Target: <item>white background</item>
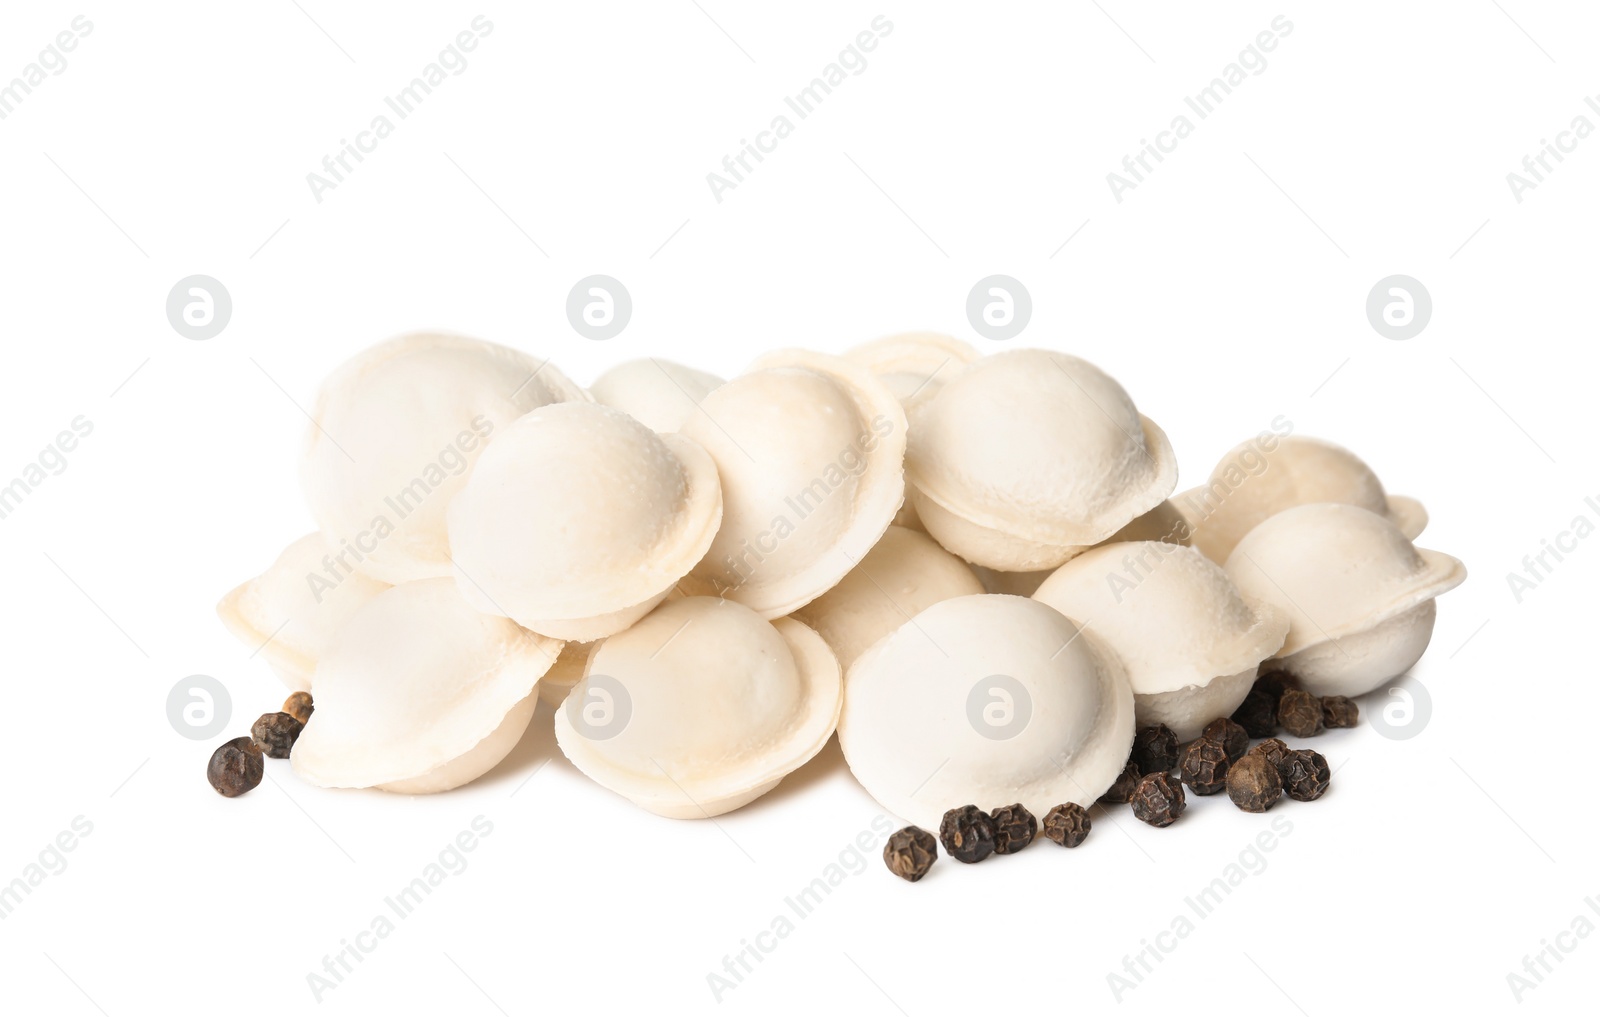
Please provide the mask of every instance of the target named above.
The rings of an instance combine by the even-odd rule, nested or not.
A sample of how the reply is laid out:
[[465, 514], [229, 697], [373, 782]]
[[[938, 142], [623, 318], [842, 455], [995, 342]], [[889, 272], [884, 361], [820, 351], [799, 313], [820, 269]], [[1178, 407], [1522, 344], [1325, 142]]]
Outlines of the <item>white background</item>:
[[[1519, 204], [1505, 178], [1600, 94], [1599, 15], [1574, 3], [1140, 6], [1118, 0], [1003, 6], [815, 3], [779, 14], [721, 0], [615, 5], [284, 3], [8, 6], [0, 38], [0, 81], [20, 71], [82, 12], [94, 30], [0, 125], [5, 370], [0, 373], [0, 482], [9, 482], [80, 413], [95, 431], [0, 527], [7, 693], [0, 882], [10, 882], [78, 815], [94, 829], [0, 926], [0, 987], [9, 1013], [795, 1013], [927, 1014], [1116, 1006], [1108, 980], [1278, 818], [1291, 827], [1252, 875], [1120, 1001], [1125, 1012], [1344, 1012], [1376, 1006], [1462, 1014], [1518, 1008], [1506, 975], [1570, 927], [1600, 886], [1593, 860], [1594, 595], [1600, 540], [1588, 539], [1518, 604], [1505, 577], [1600, 499], [1593, 447], [1594, 237], [1600, 140], [1587, 139]], [[1016, 341], [1084, 356], [1116, 375], [1171, 436], [1190, 487], [1226, 449], [1284, 413], [1300, 432], [1344, 442], [1434, 516], [1421, 542], [1464, 558], [1473, 577], [1443, 600], [1433, 647], [1412, 676], [1433, 701], [1426, 729], [1400, 742], [1363, 725], [1316, 741], [1338, 771], [1328, 797], [1254, 817], [1207, 798], [1166, 831], [1114, 814], [1070, 854], [1048, 843], [971, 868], [942, 859], [922, 884], [901, 883], [870, 857], [718, 1004], [707, 982], [880, 814], [832, 748], [763, 800], [714, 823], [658, 820], [588, 782], [559, 756], [543, 709], [512, 759], [473, 787], [427, 799], [309, 789], [278, 762], [257, 792], [224, 801], [202, 779], [211, 745], [175, 734], [164, 701], [180, 677], [213, 674], [231, 690], [236, 735], [285, 691], [216, 621], [214, 602], [312, 525], [294, 480], [304, 414], [322, 376], [355, 351], [403, 329], [444, 326], [546, 355], [581, 383], [624, 357], [665, 356], [730, 376], [761, 351], [795, 344], [834, 352], [888, 332], [931, 327], [980, 343], [963, 310], [972, 283], [995, 272], [1016, 276], [1033, 294], [1034, 319]], [[720, 204], [704, 178], [882, 13], [895, 26], [867, 62]], [[305, 179], [481, 12], [494, 32], [342, 185], [315, 201]], [[494, 833], [318, 1007], [305, 981], [479, 814]], [[1294, 31], [1144, 183], [1115, 202], [1105, 179], [1281, 14]], [[596, 271], [620, 278], [633, 294], [633, 322], [607, 343], [580, 339], [563, 315], [567, 289]], [[212, 341], [182, 339], [165, 320], [167, 290], [193, 272], [216, 276], [233, 294], [232, 322]], [[1433, 321], [1411, 341], [1384, 340], [1365, 320], [1367, 290], [1390, 273], [1414, 275], [1432, 292]], [[1565, 1013], [1593, 1003], [1600, 941], [1561, 936], [1573, 952], [1521, 1001], [1526, 1012]]]

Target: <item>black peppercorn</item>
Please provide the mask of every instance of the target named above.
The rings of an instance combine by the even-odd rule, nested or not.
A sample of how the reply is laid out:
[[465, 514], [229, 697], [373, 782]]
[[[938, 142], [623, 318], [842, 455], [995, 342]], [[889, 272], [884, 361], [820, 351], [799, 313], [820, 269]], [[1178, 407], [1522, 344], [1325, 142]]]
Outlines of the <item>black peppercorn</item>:
[[1298, 681], [1290, 672], [1283, 670], [1273, 670], [1267, 672], [1259, 677], [1256, 684], [1275, 697], [1280, 698], [1284, 692], [1301, 687]]
[[946, 812], [940, 826], [939, 839], [948, 854], [953, 858], [964, 863], [974, 863], [982, 861], [994, 852], [996, 845], [996, 834], [994, 822], [989, 815], [974, 805], [966, 805]]
[[1276, 767], [1281, 767], [1284, 759], [1292, 750], [1281, 740], [1277, 738], [1268, 738], [1259, 743], [1251, 749], [1247, 755], [1260, 755], [1265, 757]]
[[1277, 767], [1266, 755], [1248, 755], [1230, 768], [1227, 775], [1227, 792], [1233, 803], [1243, 811], [1254, 813], [1263, 813], [1277, 803], [1283, 792], [1283, 782]]
[[1264, 695], [1253, 690], [1233, 713], [1231, 719], [1240, 724], [1252, 738], [1270, 737], [1277, 732], [1276, 703], [1270, 700]]
[[1201, 738], [1216, 742], [1222, 746], [1229, 762], [1235, 761], [1242, 757], [1249, 748], [1250, 737], [1243, 726], [1227, 718], [1219, 717], [1207, 724], [1202, 733]]
[[1198, 795], [1207, 796], [1224, 790], [1226, 786], [1226, 777], [1231, 761], [1222, 743], [1203, 737], [1188, 744], [1181, 752], [1178, 767], [1181, 781]]
[[282, 711], [288, 714], [303, 725], [309, 721], [314, 709], [312, 697], [309, 692], [301, 691], [296, 691], [289, 696], [283, 704]]
[[1174, 732], [1163, 723], [1152, 726], [1141, 728], [1136, 732], [1132, 749], [1132, 760], [1138, 766], [1141, 776], [1153, 773], [1168, 773], [1177, 765], [1178, 741]]
[[1166, 827], [1175, 822], [1186, 808], [1186, 801], [1182, 785], [1168, 774], [1159, 772], [1143, 776], [1136, 787], [1131, 801], [1134, 817], [1155, 827]]
[[215, 750], [207, 764], [207, 778], [213, 788], [224, 797], [235, 797], [250, 791], [260, 783], [264, 774], [264, 758], [261, 750], [250, 737], [239, 737], [224, 743]]
[[1359, 718], [1359, 706], [1347, 696], [1326, 696], [1321, 698], [1323, 726], [1330, 729], [1355, 727]]
[[990, 815], [995, 831], [995, 854], [1011, 854], [1021, 850], [1030, 844], [1038, 830], [1038, 821], [1022, 804], [1018, 803], [996, 809]]
[[1232, 714], [1232, 719], [1243, 727], [1251, 738], [1267, 738], [1276, 734], [1278, 725], [1277, 711], [1280, 698], [1285, 691], [1293, 686], [1293, 679], [1285, 671], [1271, 671], [1258, 677], [1250, 692], [1237, 710]]
[[1087, 838], [1092, 824], [1087, 810], [1075, 803], [1067, 803], [1053, 807], [1046, 815], [1043, 824], [1043, 832], [1045, 836], [1063, 847], [1072, 848], [1080, 845]]
[[278, 712], [261, 715], [251, 728], [251, 736], [264, 753], [271, 758], [284, 759], [289, 758], [292, 748], [304, 725], [288, 713]]
[[883, 850], [883, 860], [892, 873], [910, 882], [917, 882], [928, 872], [936, 859], [937, 851], [935, 838], [929, 833], [916, 826], [908, 826], [891, 835]]
[[1100, 797], [1099, 802], [1106, 804], [1127, 804], [1131, 799], [1134, 789], [1142, 775], [1139, 771], [1137, 763], [1130, 760], [1110, 788]]
[[1325, 757], [1319, 753], [1308, 750], [1291, 751], [1278, 768], [1285, 791], [1291, 799], [1308, 802], [1317, 800], [1327, 792], [1332, 777]]
[[1291, 688], [1280, 698], [1278, 706], [1278, 723], [1291, 735], [1302, 738], [1314, 736], [1323, 730], [1323, 718], [1320, 700], [1314, 694]]

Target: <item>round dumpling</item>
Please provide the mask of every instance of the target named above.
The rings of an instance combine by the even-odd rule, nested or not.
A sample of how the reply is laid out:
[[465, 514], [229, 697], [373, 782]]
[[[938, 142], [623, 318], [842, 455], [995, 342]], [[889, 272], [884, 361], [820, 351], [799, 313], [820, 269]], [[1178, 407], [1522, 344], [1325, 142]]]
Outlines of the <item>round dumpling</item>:
[[314, 674], [315, 710], [295, 743], [290, 756], [295, 774], [316, 787], [377, 788], [405, 793], [444, 791], [475, 779], [497, 765], [516, 745], [534, 712], [538, 679], [552, 666], [562, 644], [522, 629], [508, 620], [473, 611], [462, 600], [452, 579], [432, 579], [398, 585], [379, 594], [352, 615], [325, 651]]
[[906, 466], [910, 495], [924, 526], [943, 546], [972, 563], [1009, 573], [1054, 568], [1160, 504], [1175, 487], [1178, 466], [1165, 434], [1139, 412], [1118, 382], [1084, 360], [1043, 350], [1015, 350], [992, 355], [971, 365], [931, 397], [912, 406]]
[[389, 586], [353, 569], [349, 550], [334, 548], [319, 531], [300, 538], [283, 551], [266, 572], [229, 592], [217, 606], [219, 616], [231, 633], [261, 656], [289, 689], [309, 691], [311, 677], [321, 653], [351, 614]]
[[461, 336], [423, 333], [404, 335], [372, 347], [343, 364], [324, 383], [311, 416], [300, 467], [301, 484], [316, 522], [332, 543], [357, 549], [357, 568], [386, 584], [451, 575], [445, 520], [448, 503], [460, 491], [475, 460], [500, 431], [529, 410], [555, 402], [588, 401], [588, 396], [551, 365], [516, 350]]
[[606, 371], [588, 387], [596, 402], [623, 411], [657, 432], [676, 432], [686, 418], [695, 413], [706, 395], [724, 383], [720, 377], [657, 357], [625, 361]]
[[648, 613], [703, 556], [715, 537], [722, 514], [722, 494], [713, 460], [696, 442], [679, 434], [658, 434], [622, 412], [596, 404], [570, 403], [540, 407], [510, 424], [485, 453], [449, 512], [448, 528], [456, 578], [465, 601], [477, 610], [509, 617], [528, 629], [559, 639], [594, 640], [621, 630]]
[[585, 775], [648, 811], [671, 818], [709, 818], [738, 808], [774, 788], [782, 778], [816, 755], [834, 731], [842, 700], [842, 680], [837, 660], [816, 632], [792, 618], [769, 622], [739, 603], [691, 596], [666, 602], [633, 627], [602, 642], [590, 657], [584, 678], [573, 687], [555, 718], [556, 737], [563, 752]]
[[875, 547], [833, 588], [792, 615], [815, 629], [833, 649], [846, 670], [864, 651], [926, 607], [943, 600], [983, 592], [983, 586], [970, 568], [923, 533], [891, 525]]
[[1043, 603], [1013, 596], [980, 594], [936, 602], [866, 652], [847, 672], [845, 708], [839, 723], [839, 742], [851, 769], [864, 788], [889, 812], [932, 831], [947, 810], [972, 803], [985, 810], [1019, 801], [1038, 817], [1066, 801], [1089, 807], [1110, 787], [1128, 760], [1135, 729], [1134, 701], [1121, 661], [1099, 639]]
[[1466, 569], [1459, 560], [1437, 551], [1416, 548], [1392, 520], [1346, 504], [1324, 503], [1292, 507], [1263, 521], [1241, 540], [1227, 559], [1226, 570], [1244, 595], [1277, 605], [1291, 620], [1287, 639], [1267, 666], [1291, 672], [1308, 692], [1318, 695], [1361, 695], [1411, 668], [1430, 642], [1436, 614], [1434, 598], [1465, 581]]
[[868, 369], [908, 408], [915, 401], [932, 395], [967, 365], [979, 359], [979, 353], [968, 344], [949, 336], [931, 332], [913, 332], [889, 336], [858, 345], [844, 354], [845, 358]]
[[1387, 493], [1377, 475], [1365, 462], [1341, 446], [1315, 438], [1291, 435], [1279, 438], [1266, 431], [1260, 436], [1239, 444], [1220, 460], [1205, 485], [1173, 497], [1193, 529], [1192, 543], [1213, 560], [1222, 564], [1245, 534], [1276, 513], [1300, 505], [1326, 502], [1353, 505], [1390, 519], [1409, 539], [1415, 539], [1427, 525], [1428, 516], [1420, 501]]
[[895, 398], [865, 370], [836, 357], [793, 351], [762, 358], [746, 373], [707, 395], [700, 412], [687, 420], [680, 433], [702, 444], [715, 460], [723, 488], [723, 523], [708, 552], [683, 584], [687, 594], [722, 596], [748, 606], [769, 620], [790, 613], [833, 587], [877, 542], [892, 520], [904, 494], [902, 468], [906, 431], [904, 414]]

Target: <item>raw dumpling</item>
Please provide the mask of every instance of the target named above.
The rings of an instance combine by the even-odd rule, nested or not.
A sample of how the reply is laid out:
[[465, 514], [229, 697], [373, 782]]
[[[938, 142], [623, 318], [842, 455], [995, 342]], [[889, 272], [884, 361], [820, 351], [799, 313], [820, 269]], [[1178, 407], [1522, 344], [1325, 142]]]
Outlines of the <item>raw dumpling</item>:
[[552, 666], [562, 644], [522, 629], [508, 620], [474, 612], [462, 600], [452, 579], [432, 579], [399, 585], [377, 595], [353, 614], [325, 651], [313, 677], [316, 709], [295, 743], [290, 757], [295, 774], [316, 787], [374, 788], [405, 793], [432, 793], [470, 782], [490, 770], [515, 747], [534, 711], [538, 679]]
[[628, 360], [606, 371], [588, 387], [596, 402], [623, 411], [657, 432], [676, 432], [685, 419], [694, 413], [705, 396], [725, 382], [721, 378], [674, 362], [657, 358]]
[[1276, 514], [1250, 531], [1229, 556], [1226, 569], [1245, 596], [1277, 604], [1291, 618], [1286, 642], [1266, 666], [1291, 672], [1308, 692], [1318, 695], [1358, 696], [1407, 671], [1421, 657], [1430, 640], [1436, 616], [1434, 598], [1464, 582], [1467, 573], [1461, 561], [1440, 552], [1417, 548], [1391, 520], [1351, 505], [1326, 503], [1298, 506]]
[[1118, 382], [1084, 360], [1043, 350], [1015, 350], [989, 356], [971, 365], [931, 397], [912, 405], [906, 466], [910, 494], [923, 525], [943, 546], [974, 564], [1011, 573], [1054, 568], [1159, 505], [1176, 485], [1177, 463], [1165, 434], [1139, 412]]
[[348, 360], [326, 380], [316, 401], [301, 460], [300, 480], [314, 518], [332, 543], [357, 549], [359, 569], [386, 584], [449, 575], [451, 570], [445, 526], [446, 509], [485, 446], [514, 420], [534, 408], [555, 402], [588, 401], [588, 396], [551, 365], [516, 350], [460, 336], [422, 333], [401, 336], [373, 347]]
[[703, 445], [717, 463], [724, 499], [723, 524], [709, 550], [682, 586], [688, 594], [722, 596], [745, 605], [770, 619], [790, 613], [833, 587], [877, 542], [892, 520], [904, 494], [902, 468], [906, 436], [906, 420], [898, 402], [870, 373], [840, 358], [789, 350], [760, 359], [747, 372], [708, 395], [700, 413], [688, 419], [680, 432]]
[[311, 690], [311, 677], [321, 653], [351, 614], [389, 586], [353, 569], [348, 553], [341, 554], [319, 531], [300, 538], [283, 551], [266, 572], [232, 590], [217, 606], [218, 614], [230, 632], [262, 657], [288, 688], [303, 691]]
[[835, 728], [842, 700], [842, 682], [837, 660], [816, 632], [792, 618], [769, 622], [739, 603], [692, 596], [667, 602], [633, 627], [602, 642], [590, 658], [585, 677], [570, 692], [555, 719], [556, 738], [563, 752], [585, 775], [648, 811], [671, 818], [709, 818], [735, 809], [764, 794], [821, 750]]
[[722, 514], [722, 495], [713, 459], [694, 441], [680, 434], [658, 434], [620, 411], [594, 404], [570, 403], [540, 407], [507, 426], [485, 453], [449, 512], [448, 528], [456, 578], [465, 601], [475, 609], [512, 618], [520, 625], [553, 638], [589, 641], [620, 631], [649, 612], [703, 556], [715, 537]]
[[1135, 731], [1134, 700], [1121, 662], [1105, 644], [1050, 607], [1033, 600], [1001, 595], [979, 594], [942, 601], [926, 609], [860, 657], [847, 674], [845, 709], [838, 724], [841, 749], [859, 782], [887, 811], [928, 830], [937, 829], [946, 810], [970, 803], [986, 810], [1019, 801], [1038, 817], [1066, 801], [1090, 807], [1124, 769]]

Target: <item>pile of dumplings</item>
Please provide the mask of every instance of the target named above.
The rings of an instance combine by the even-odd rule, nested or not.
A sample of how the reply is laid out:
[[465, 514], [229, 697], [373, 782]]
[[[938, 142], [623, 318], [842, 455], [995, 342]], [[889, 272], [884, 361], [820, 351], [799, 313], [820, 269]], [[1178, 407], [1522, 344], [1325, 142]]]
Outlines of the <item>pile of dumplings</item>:
[[1436, 597], [1465, 579], [1459, 560], [1412, 544], [1428, 520], [1419, 502], [1388, 494], [1369, 466], [1347, 450], [1276, 424], [1227, 453], [1204, 485], [1178, 495], [1174, 447], [1116, 380], [1082, 358], [1021, 348], [985, 356], [949, 336], [916, 332], [871, 342], [838, 357], [794, 349], [765, 355], [732, 381], [655, 358], [621, 363], [583, 389], [542, 358], [462, 336], [412, 333], [369, 348], [332, 373], [317, 398], [301, 456], [300, 483], [318, 527], [219, 603], [221, 620], [293, 689], [312, 692], [317, 707], [291, 750], [292, 769], [312, 786], [429, 794], [461, 786], [489, 772], [517, 746], [542, 700], [552, 706], [559, 749], [590, 779], [656, 815], [710, 818], [752, 802], [816, 755], [835, 733], [853, 775], [888, 812], [929, 829], [959, 804], [1020, 802], [1037, 816], [1064, 802], [1090, 807], [1124, 771], [1137, 727], [1164, 723], [1183, 741], [1240, 706], [1261, 672], [1288, 671], [1312, 694], [1358, 696], [1407, 671], [1422, 655], [1434, 630]]

